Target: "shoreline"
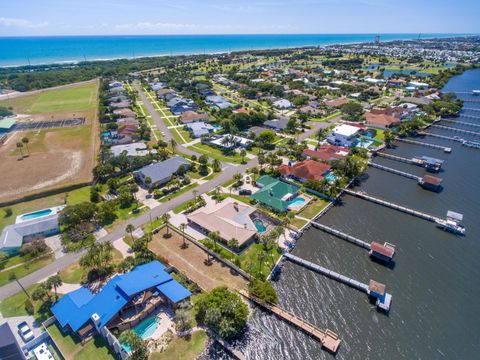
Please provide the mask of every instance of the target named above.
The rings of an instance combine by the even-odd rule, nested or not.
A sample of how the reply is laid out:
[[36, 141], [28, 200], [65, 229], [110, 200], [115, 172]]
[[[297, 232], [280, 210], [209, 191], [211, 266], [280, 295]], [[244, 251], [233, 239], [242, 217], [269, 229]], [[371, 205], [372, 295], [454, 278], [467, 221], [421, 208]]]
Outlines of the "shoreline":
[[[247, 45], [234, 50], [226, 50], [230, 47], [228, 45], [225, 50], [200, 52], [198, 51], [172, 52], [166, 51], [162, 53], [157, 52], [138, 56], [128, 56], [100, 57], [85, 61], [80, 58], [63, 60], [46, 60], [42, 62], [15, 64], [8, 64], [0, 65], [0, 69], [16, 69], [24, 67], [61, 66], [76, 65], [83, 63], [106, 62], [120, 60], [135, 60], [147, 58], [156, 58], [186, 56], [211, 55], [219, 55], [236, 53], [248, 51], [275, 50], [286, 50], [306, 48], [312, 47], [317, 48], [323, 48], [331, 46], [348, 45], [368, 43], [372, 41], [337, 41], [327, 44], [316, 44], [312, 43], [299, 45], [287, 46], [263, 46], [253, 47]], [[225, 37], [237, 37], [246, 36], [250, 37], [265, 36], [334, 36], [355, 36], [376, 35], [372, 34], [274, 34], [260, 34], [244, 35], [240, 34], [226, 35], [117, 35], [113, 36], [107, 35], [102, 35], [62, 36], [36, 36], [14, 37], [3, 37], [3, 39], [13, 40], [16, 39], [42, 38], [46, 39], [59, 38], [66, 38], [73, 39], [78, 38], [112, 38], [116, 37], [120, 38], [129, 37], [145, 38], [152, 37], [169, 37], [173, 38], [186, 37], [199, 37], [206, 36], [214, 38]], [[449, 38], [461, 36], [474, 36], [477, 34], [430, 34], [421, 40], [428, 40], [440, 38]], [[401, 36], [416, 34], [400, 34], [386, 33], [385, 35], [398, 35], [399, 37], [386, 40], [382, 42], [385, 43], [396, 41], [413, 41], [417, 39], [413, 38], [405, 38]]]

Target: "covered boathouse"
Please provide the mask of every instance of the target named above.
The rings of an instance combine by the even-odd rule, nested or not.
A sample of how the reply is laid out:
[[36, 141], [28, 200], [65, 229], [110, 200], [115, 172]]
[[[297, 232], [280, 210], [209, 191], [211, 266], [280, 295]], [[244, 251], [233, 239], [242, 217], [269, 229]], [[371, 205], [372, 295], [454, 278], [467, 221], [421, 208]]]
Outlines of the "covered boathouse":
[[175, 307], [181, 302], [189, 299], [191, 293], [174, 279], [170, 274], [165, 271], [165, 266], [157, 260], [141, 265], [126, 274], [118, 274], [111, 278], [99, 292], [94, 295], [88, 288], [82, 287], [65, 295], [50, 308], [52, 312], [63, 330], [74, 332], [82, 338], [86, 338], [106, 326], [109, 330], [114, 329], [122, 331], [136, 325], [161, 305]]

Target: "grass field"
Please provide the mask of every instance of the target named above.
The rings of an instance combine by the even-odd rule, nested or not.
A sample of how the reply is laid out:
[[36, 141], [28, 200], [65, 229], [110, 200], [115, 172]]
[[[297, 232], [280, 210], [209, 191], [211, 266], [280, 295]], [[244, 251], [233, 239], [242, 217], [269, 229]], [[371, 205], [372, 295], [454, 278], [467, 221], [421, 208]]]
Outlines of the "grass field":
[[54, 258], [55, 257], [51, 254], [44, 256], [28, 262], [20, 266], [16, 267], [12, 269], [4, 270], [0, 272], [0, 286], [4, 285], [12, 281], [10, 278], [14, 273], [17, 278], [21, 278], [53, 262]]
[[[26, 115], [21, 121], [46, 121], [76, 117], [86, 117], [86, 122], [83, 126], [14, 133], [0, 149], [0, 173], [5, 174], [2, 178], [2, 191], [0, 195], [0, 202], [15, 199], [24, 196], [64, 186], [87, 182], [92, 179], [91, 170], [95, 164], [95, 155], [98, 149], [97, 134], [98, 125], [96, 120], [97, 114], [97, 104], [98, 82], [76, 84], [60, 89], [50, 89], [17, 98], [0, 101], [0, 106], [12, 106], [15, 113]], [[23, 158], [20, 151], [15, 145], [24, 137], [29, 138], [28, 146], [23, 146]]]
[[201, 354], [205, 347], [207, 343], [208, 338], [207, 334], [203, 331], [197, 331], [187, 338], [181, 338], [177, 337], [170, 343], [165, 351], [161, 353], [155, 353], [155, 352], [150, 355], [150, 360], [168, 360], [172, 359], [183, 360], [192, 360], [197, 358]]
[[217, 160], [227, 162], [241, 164], [242, 158], [239, 154], [235, 153], [234, 155], [224, 155], [221, 150], [212, 147], [205, 144], [198, 143], [190, 146], [188, 148], [195, 151], [208, 156]]
[[47, 330], [63, 354], [67, 359], [84, 360], [90, 359], [101, 360], [111, 360], [115, 359], [113, 352], [112, 353], [102, 336], [97, 334], [92, 338], [82, 345], [80, 339], [73, 338], [71, 335], [62, 334], [56, 323], [50, 326], [49, 326]]
[[[27, 295], [22, 291], [21, 291], [5, 299], [0, 302], [0, 311], [3, 316], [4, 317], [25, 316], [29, 315], [25, 308], [25, 302], [27, 299]], [[43, 305], [43, 303], [38, 301], [33, 301], [34, 309], [34, 317], [37, 321], [42, 322], [51, 316], [48, 306]], [[26, 290], [31, 295], [38, 285], [38, 283], [26, 289]]]
[[1, 101], [2, 106], [11, 106], [16, 113], [32, 114], [36, 114], [48, 112], [71, 111], [78, 111], [87, 110], [96, 106], [97, 87], [96, 83], [88, 83], [72, 87], [49, 90], [43, 92], [12, 99]]

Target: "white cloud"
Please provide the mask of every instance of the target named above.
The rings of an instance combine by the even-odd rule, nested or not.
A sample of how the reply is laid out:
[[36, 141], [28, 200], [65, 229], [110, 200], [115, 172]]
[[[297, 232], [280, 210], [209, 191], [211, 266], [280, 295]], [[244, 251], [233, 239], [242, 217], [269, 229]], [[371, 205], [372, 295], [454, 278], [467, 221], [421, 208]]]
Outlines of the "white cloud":
[[44, 27], [48, 25], [48, 22], [35, 23], [25, 19], [17, 18], [12, 18], [0, 17], [0, 26], [7, 27], [30, 28], [37, 28]]

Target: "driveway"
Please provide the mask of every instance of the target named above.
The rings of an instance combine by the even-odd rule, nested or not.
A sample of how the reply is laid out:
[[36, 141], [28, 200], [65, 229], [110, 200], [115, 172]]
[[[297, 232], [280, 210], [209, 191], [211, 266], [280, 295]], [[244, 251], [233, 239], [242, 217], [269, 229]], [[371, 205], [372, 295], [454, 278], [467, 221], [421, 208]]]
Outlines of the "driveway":
[[[21, 323], [25, 321], [28, 325], [32, 331], [35, 337], [38, 337], [42, 332], [42, 328], [40, 323], [36, 322], [33, 316], [23, 316], [19, 317], [12, 317], [5, 319], [8, 323], [20, 347], [22, 347], [26, 344], [20, 335], [17, 326]], [[4, 318], [0, 317], [0, 318], [1, 321]]]

